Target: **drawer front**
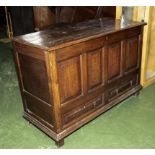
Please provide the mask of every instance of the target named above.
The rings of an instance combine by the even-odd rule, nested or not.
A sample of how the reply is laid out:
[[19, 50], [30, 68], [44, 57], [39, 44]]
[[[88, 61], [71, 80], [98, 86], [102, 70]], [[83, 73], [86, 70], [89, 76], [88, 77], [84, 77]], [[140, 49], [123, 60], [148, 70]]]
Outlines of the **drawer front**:
[[123, 79], [121, 80], [120, 81], [118, 85], [109, 89], [108, 92], [108, 101], [110, 101], [116, 98], [121, 95], [127, 91], [131, 89], [137, 85], [138, 85], [138, 75], [134, 75], [136, 76], [133, 76], [129, 79], [125, 81]]
[[90, 113], [91, 113], [97, 109], [104, 105], [103, 102], [102, 97], [99, 97], [95, 98], [96, 99], [90, 101], [90, 102], [83, 104], [77, 107], [75, 107], [66, 113], [62, 114], [62, 118], [63, 126], [69, 123], [74, 122], [77, 120], [75, 119], [81, 118], [88, 115]]

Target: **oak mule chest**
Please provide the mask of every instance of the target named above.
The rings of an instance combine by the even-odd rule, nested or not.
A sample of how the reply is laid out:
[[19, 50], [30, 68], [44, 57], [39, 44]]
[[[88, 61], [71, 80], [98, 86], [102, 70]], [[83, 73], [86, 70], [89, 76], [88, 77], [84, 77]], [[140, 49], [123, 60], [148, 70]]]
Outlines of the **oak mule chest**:
[[146, 23], [138, 22], [121, 23], [121, 21], [108, 18], [100, 18], [76, 24], [72, 24], [61, 26], [57, 26], [41, 31], [16, 37], [13, 40], [13, 51], [23, 103], [24, 111], [24, 118], [29, 121], [55, 140], [57, 145], [60, 146], [64, 144], [64, 138], [74, 131], [126, 98], [139, 92], [142, 87], [140, 84], [140, 72], [141, 60], [143, 27]]

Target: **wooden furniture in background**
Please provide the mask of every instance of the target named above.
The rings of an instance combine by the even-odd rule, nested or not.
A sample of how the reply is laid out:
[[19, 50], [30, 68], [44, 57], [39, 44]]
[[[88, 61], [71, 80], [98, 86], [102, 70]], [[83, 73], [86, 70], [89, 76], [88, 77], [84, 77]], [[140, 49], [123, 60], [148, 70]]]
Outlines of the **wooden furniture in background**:
[[[10, 38], [14, 35], [15, 36], [21, 35], [48, 28], [56, 24], [73, 23], [77, 23], [82, 21], [86, 21], [86, 20], [99, 18], [104, 17], [110, 17], [115, 18], [116, 8], [115, 6], [94, 6], [90, 7], [86, 6], [67, 6], [55, 6], [57, 7], [49, 6], [10, 6], [8, 7], [7, 8], [8, 20], [11, 26], [7, 31]], [[6, 22], [2, 20], [0, 24], [4, 24]], [[3, 12], [1, 9], [0, 13]]]
[[5, 5], [5, 10], [6, 20], [7, 34], [8, 38], [11, 39], [12, 39], [13, 35], [13, 33], [12, 22], [10, 13]]
[[57, 145], [62, 145], [64, 141], [64, 138], [74, 131], [131, 95], [136, 94], [136, 96], [142, 87], [140, 84], [140, 70], [141, 62], [142, 34], [145, 23], [139, 22], [133, 22], [125, 24], [122, 24], [120, 20], [116, 20], [107, 18], [102, 18], [80, 23], [57, 27], [39, 32], [29, 34], [13, 38], [13, 50], [23, 103], [24, 109], [24, 118], [31, 122], [47, 134], [56, 141]]
[[62, 6], [60, 7], [55, 7], [55, 15], [56, 23], [76, 23], [92, 19], [102, 18], [104, 17], [108, 17], [115, 18], [116, 11], [116, 7], [114, 6]]
[[25, 34], [29, 33], [34, 32], [34, 22], [33, 7], [31, 6], [9, 6], [8, 9], [11, 15], [11, 18], [13, 30], [13, 36], [16, 36]]
[[33, 6], [34, 19], [35, 25], [35, 30], [38, 31], [47, 27], [48, 26], [54, 25], [55, 24], [55, 20], [54, 13], [46, 6]]
[[115, 18], [116, 11], [116, 7], [114, 6], [55, 6], [57, 7], [49, 6], [34, 6], [33, 8], [35, 25], [35, 29], [36, 31], [40, 30], [45, 29], [50, 26], [57, 24], [61, 25], [59, 24], [72, 23], [76, 23], [89, 20], [91, 19], [95, 19], [104, 17], [108, 17]]

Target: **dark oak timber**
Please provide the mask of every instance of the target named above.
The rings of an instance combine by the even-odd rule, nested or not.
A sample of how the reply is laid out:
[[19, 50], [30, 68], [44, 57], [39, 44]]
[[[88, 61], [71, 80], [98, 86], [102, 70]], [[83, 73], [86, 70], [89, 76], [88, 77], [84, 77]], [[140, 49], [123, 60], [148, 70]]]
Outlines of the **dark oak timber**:
[[141, 54], [142, 50], [142, 40], [143, 26], [147, 23], [137, 22], [133, 22], [122, 24], [120, 20], [116, 20], [109, 18], [102, 18], [76, 24], [69, 24], [62, 26], [51, 27], [50, 29], [13, 38], [13, 51], [23, 103], [24, 109], [24, 117], [56, 141], [57, 146], [62, 146], [64, 143], [64, 138], [74, 131], [112, 107], [125, 99], [131, 95], [137, 95], [141, 88], [140, 81]]

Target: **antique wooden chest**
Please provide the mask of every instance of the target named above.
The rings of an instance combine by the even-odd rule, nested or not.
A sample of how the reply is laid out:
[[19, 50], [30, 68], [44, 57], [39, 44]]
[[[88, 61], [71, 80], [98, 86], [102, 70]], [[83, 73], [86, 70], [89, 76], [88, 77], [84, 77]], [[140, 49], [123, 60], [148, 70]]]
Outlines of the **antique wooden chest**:
[[138, 22], [132, 22], [123, 24], [120, 20], [117, 20], [106, 18], [97, 19], [72, 25], [56, 26], [46, 30], [16, 37], [13, 40], [13, 51], [23, 103], [24, 111], [24, 118], [25, 118], [39, 128], [56, 141], [57, 145], [63, 145], [65, 137], [71, 133], [118, 103], [131, 95], [138, 93], [142, 87], [140, 84], [140, 72], [141, 60], [143, 27], [146, 23]]

